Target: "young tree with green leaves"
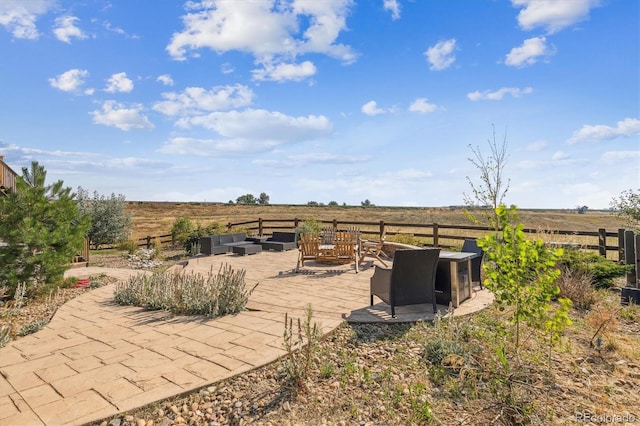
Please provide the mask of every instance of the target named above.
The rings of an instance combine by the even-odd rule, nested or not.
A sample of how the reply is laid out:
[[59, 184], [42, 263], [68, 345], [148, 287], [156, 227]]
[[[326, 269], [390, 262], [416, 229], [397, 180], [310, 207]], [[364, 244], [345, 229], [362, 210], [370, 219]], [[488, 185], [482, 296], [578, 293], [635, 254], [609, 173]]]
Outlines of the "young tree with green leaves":
[[88, 234], [92, 246], [97, 249], [104, 244], [114, 244], [125, 240], [129, 237], [131, 222], [132, 220], [131, 215], [126, 213], [126, 201], [124, 195], [120, 194], [116, 196], [113, 192], [108, 198], [94, 190], [93, 198], [89, 199], [88, 191], [78, 186], [78, 200], [80, 213], [90, 216], [91, 220], [91, 227]]
[[23, 178], [16, 180], [16, 191], [11, 193], [6, 197], [0, 197], [0, 239], [7, 245], [0, 247], [0, 286], [6, 285], [9, 289], [9, 295], [13, 294], [18, 283], [24, 283], [28, 286], [51, 283], [61, 279], [66, 268], [74, 256], [82, 249], [90, 224], [90, 218], [80, 213], [74, 193], [59, 180], [51, 185], [45, 185], [46, 175], [45, 168], [34, 161], [30, 168], [22, 168]]
[[527, 239], [522, 223], [517, 223], [518, 219], [517, 211], [515, 205], [509, 208], [500, 204], [495, 212], [498, 232], [488, 234], [477, 243], [485, 251], [485, 260], [483, 266], [486, 275], [485, 286], [494, 294], [496, 303], [501, 311], [507, 306], [512, 307], [511, 321], [515, 327], [515, 346], [517, 351], [520, 344], [520, 325], [523, 323], [546, 332], [560, 333], [565, 325], [571, 324], [567, 315], [572, 303], [566, 299], [559, 299], [561, 305], [554, 310], [551, 306], [551, 301], [559, 295], [560, 289], [556, 282], [560, 274], [556, 264], [563, 251], [546, 247], [542, 239]]

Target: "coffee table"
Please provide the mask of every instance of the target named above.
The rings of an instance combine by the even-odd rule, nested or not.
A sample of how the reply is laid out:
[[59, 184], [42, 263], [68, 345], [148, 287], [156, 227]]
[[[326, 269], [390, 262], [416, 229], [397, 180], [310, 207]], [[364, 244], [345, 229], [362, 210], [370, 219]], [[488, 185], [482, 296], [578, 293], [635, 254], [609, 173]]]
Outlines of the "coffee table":
[[254, 254], [258, 253], [262, 251], [262, 246], [258, 244], [247, 244], [243, 245], [233, 246], [232, 249], [233, 253], [241, 255], [247, 255]]

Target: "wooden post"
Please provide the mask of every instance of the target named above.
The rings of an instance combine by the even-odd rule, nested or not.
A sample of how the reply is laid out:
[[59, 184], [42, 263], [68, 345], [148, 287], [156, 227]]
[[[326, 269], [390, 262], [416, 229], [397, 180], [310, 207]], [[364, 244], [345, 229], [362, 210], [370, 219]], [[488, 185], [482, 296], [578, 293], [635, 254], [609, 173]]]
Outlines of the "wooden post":
[[635, 237], [635, 264], [636, 280], [635, 287], [639, 289], [640, 289], [640, 234], [636, 234]]
[[627, 230], [624, 234], [625, 261], [625, 265], [633, 265], [633, 269], [627, 273], [627, 287], [631, 287], [636, 288], [636, 255], [634, 247], [635, 241], [635, 236], [633, 231]]
[[336, 231], [338, 226], [337, 218], [336, 220], [334, 217], [333, 221], [333, 225], [332, 223], [333, 229], [335, 231]]
[[438, 225], [437, 223], [433, 223], [433, 245], [434, 247], [438, 247], [439, 242], [438, 239]]
[[258, 235], [261, 236], [263, 235], [263, 223], [262, 218], [259, 218], [258, 221]]
[[625, 259], [624, 244], [624, 235], [625, 229], [619, 228], [618, 231], [618, 262], [623, 263]]
[[379, 225], [379, 238], [381, 241], [384, 237], [385, 238], [386, 233], [385, 228], [385, 224], [383, 220], [380, 220]]
[[598, 242], [599, 250], [599, 254], [604, 257], [606, 258], [607, 253], [606, 246], [606, 230], [603, 228], [599, 228], [598, 231], [598, 236], [599, 244]]
[[151, 236], [147, 236], [146, 239], [146, 248], [149, 249], [151, 248], [151, 242], [152, 238]]

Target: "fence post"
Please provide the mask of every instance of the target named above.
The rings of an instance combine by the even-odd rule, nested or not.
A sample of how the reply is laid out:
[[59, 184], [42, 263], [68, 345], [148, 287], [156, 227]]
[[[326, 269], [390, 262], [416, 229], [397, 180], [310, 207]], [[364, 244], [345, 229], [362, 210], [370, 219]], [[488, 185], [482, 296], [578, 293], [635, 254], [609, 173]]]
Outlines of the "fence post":
[[385, 238], [386, 233], [385, 228], [385, 224], [383, 220], [380, 220], [379, 225], [379, 238], [381, 241], [384, 237]]
[[[635, 287], [639, 289], [640, 289], [640, 234], [636, 234], [635, 237], [635, 266], [636, 280]], [[88, 256], [87, 259], [88, 261]]]
[[434, 247], [438, 247], [439, 242], [438, 239], [438, 225], [437, 223], [433, 223], [433, 245]]
[[633, 269], [627, 273], [627, 287], [636, 287], [636, 256], [634, 248], [635, 238], [634, 232], [630, 230], [626, 230], [624, 234], [625, 263], [627, 265], [634, 265]]
[[625, 229], [619, 228], [618, 231], [618, 259], [619, 263], [623, 263], [625, 260], [624, 239], [624, 237]]
[[337, 218], [336, 220], [334, 217], [333, 221], [333, 225], [332, 223], [333, 229], [335, 231], [336, 231], [338, 226]]
[[263, 223], [262, 218], [259, 218], [258, 221], [258, 235], [261, 236], [263, 235]]
[[603, 228], [599, 228], [598, 231], [598, 240], [599, 252], [600, 256], [602, 256], [606, 258], [607, 253], [606, 246], [606, 230]]
[[151, 248], [151, 241], [152, 237], [151, 236], [147, 236], [146, 239], [146, 248], [149, 249]]
[[294, 231], [299, 227], [299, 223], [300, 219], [298, 218], [294, 218]]

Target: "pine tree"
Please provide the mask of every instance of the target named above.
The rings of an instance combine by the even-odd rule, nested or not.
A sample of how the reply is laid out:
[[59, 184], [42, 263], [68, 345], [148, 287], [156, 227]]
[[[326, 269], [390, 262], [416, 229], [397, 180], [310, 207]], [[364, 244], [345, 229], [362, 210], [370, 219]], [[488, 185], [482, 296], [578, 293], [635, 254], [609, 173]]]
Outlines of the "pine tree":
[[45, 185], [46, 170], [36, 162], [32, 162], [31, 169], [23, 168], [23, 179], [16, 179], [16, 191], [11, 193], [6, 197], [0, 197], [0, 239], [5, 245], [0, 248], [0, 262], [3, 266], [0, 270], [0, 286], [8, 286], [10, 296], [14, 291], [18, 283], [24, 283], [28, 286], [35, 286], [46, 283], [52, 283], [62, 278], [65, 269], [72, 259], [82, 248], [85, 237], [90, 225], [89, 217], [80, 215], [75, 197], [70, 188], [65, 188], [60, 180], [51, 185]]

